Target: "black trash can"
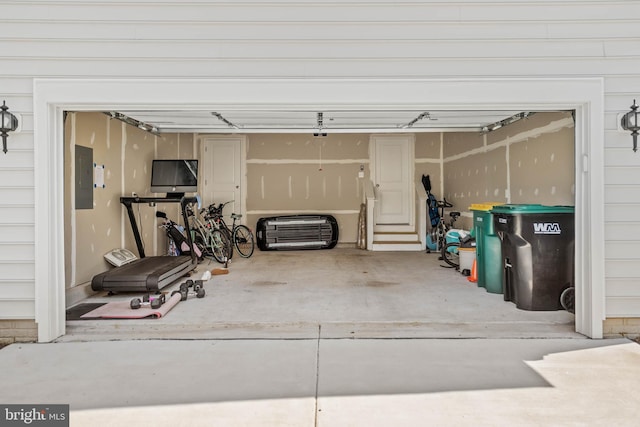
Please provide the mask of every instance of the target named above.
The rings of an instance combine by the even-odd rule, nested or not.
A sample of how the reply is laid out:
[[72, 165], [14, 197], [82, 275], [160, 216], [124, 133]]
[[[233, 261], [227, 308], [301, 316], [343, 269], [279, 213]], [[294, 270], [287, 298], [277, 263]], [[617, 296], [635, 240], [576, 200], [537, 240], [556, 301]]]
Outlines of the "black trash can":
[[547, 206], [539, 205], [505, 205], [495, 206], [492, 210], [495, 230], [501, 240], [502, 260], [504, 268], [503, 284], [504, 300], [514, 302], [519, 309], [537, 311], [549, 311], [562, 309], [560, 297], [564, 289], [574, 286], [575, 243], [574, 208], [570, 206]]

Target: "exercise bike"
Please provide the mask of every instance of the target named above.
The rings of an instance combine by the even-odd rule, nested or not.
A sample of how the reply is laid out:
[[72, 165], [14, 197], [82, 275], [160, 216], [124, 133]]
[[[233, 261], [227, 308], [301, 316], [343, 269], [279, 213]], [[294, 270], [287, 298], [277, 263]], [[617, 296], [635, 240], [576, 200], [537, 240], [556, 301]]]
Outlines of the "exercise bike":
[[440, 254], [439, 259], [444, 261], [448, 266], [458, 269], [460, 264], [458, 249], [462, 243], [465, 243], [472, 238], [466, 230], [456, 229], [454, 225], [456, 221], [460, 216], [460, 212], [456, 211], [449, 212], [449, 219], [448, 223], [444, 221], [445, 213], [445, 209], [454, 206], [444, 198], [442, 201], [437, 201], [438, 217], [437, 223], [427, 235], [427, 247], [426, 252], [436, 251]]

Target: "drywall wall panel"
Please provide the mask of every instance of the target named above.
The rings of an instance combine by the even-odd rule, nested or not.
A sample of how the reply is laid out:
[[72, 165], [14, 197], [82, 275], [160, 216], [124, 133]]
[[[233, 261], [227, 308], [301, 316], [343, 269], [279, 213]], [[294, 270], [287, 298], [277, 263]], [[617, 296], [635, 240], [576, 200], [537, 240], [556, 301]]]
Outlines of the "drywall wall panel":
[[329, 134], [324, 137], [318, 137], [308, 134], [288, 134], [276, 133], [274, 134], [253, 134], [249, 139], [247, 158], [249, 160], [297, 160], [316, 163], [319, 168], [324, 160], [330, 160], [355, 163], [368, 161], [369, 134]]
[[441, 177], [442, 165], [442, 142], [444, 138], [442, 133], [438, 132], [428, 133], [414, 133], [415, 141], [415, 163], [414, 167], [415, 169], [414, 182], [418, 185], [422, 185], [422, 176], [429, 176], [429, 180], [431, 184], [431, 191], [437, 198], [441, 198], [442, 194], [442, 181]]
[[415, 143], [415, 154], [416, 162], [423, 159], [428, 160], [439, 160], [441, 156], [441, 144], [442, 134], [439, 132], [414, 133]]
[[322, 212], [344, 210], [358, 210], [362, 199], [362, 180], [358, 178], [358, 168], [352, 164], [324, 164], [321, 169], [317, 164], [247, 164], [247, 185], [248, 189], [247, 206], [249, 211], [294, 211], [307, 212], [311, 210], [317, 210]]
[[[74, 163], [69, 162], [75, 157], [74, 150], [77, 145], [91, 148], [93, 152], [93, 160], [96, 167], [103, 168], [103, 186], [94, 181], [92, 209], [77, 209], [71, 199], [69, 203], [68, 217], [70, 238], [75, 242], [75, 250], [68, 255], [69, 269], [67, 273], [67, 286], [70, 287], [90, 281], [93, 276], [109, 268], [109, 264], [103, 259], [103, 255], [110, 250], [121, 246], [120, 223], [120, 203], [122, 170], [120, 144], [115, 143], [120, 137], [121, 123], [112, 121], [106, 115], [99, 113], [70, 113], [67, 117], [67, 128], [70, 132], [66, 140], [68, 157], [65, 166], [69, 171], [68, 177], [75, 176], [77, 171], [73, 170]], [[71, 196], [74, 192], [73, 180], [67, 179], [65, 184]]]
[[574, 133], [572, 128], [564, 128], [552, 133], [546, 133], [522, 142], [515, 143], [509, 146], [510, 195], [512, 203], [538, 203], [546, 205], [574, 205], [575, 196]]
[[[146, 138], [155, 149], [144, 166], [147, 173], [145, 184], [148, 192], [153, 197], [166, 197], [165, 193], [157, 194], [150, 193], [151, 171], [152, 159], [198, 159], [199, 155], [194, 152], [194, 135], [190, 134], [163, 134], [158, 136], [147, 133]], [[144, 210], [145, 214], [144, 218], [147, 229], [154, 230], [149, 232], [145, 238], [149, 243], [149, 255], [163, 255], [168, 253], [169, 241], [164, 230], [157, 227], [162, 223], [155, 216], [155, 211], [161, 211], [167, 214], [170, 219], [183, 226], [184, 223], [179, 203], [163, 203], [149, 209]]]
[[484, 143], [484, 138], [482, 133], [456, 132], [447, 132], [443, 134], [443, 152], [444, 158], [447, 158], [456, 155], [465, 153], [483, 147]]
[[[461, 211], [463, 216], [457, 226], [468, 229], [472, 226], [469, 207], [475, 203], [536, 203], [550, 205], [574, 205], [575, 196], [574, 139], [573, 120], [567, 112], [533, 114], [530, 118], [513, 123], [490, 133], [455, 133], [450, 140], [445, 133], [445, 151], [452, 155], [444, 158], [444, 194], [448, 201], [454, 204], [453, 210]], [[453, 148], [447, 150], [446, 141], [452, 141]], [[487, 145], [479, 143], [486, 139]], [[468, 149], [462, 152], [461, 147]]]
[[[296, 214], [318, 213], [335, 215], [338, 220], [340, 229], [340, 243], [355, 242], [358, 214], [363, 198], [363, 181], [369, 177], [369, 135], [361, 134], [330, 134], [325, 137], [316, 137], [304, 134], [256, 134], [250, 136], [247, 151], [247, 172], [246, 176], [248, 224], [253, 226], [259, 217]], [[362, 167], [363, 178], [358, 177]]]
[[[65, 165], [67, 196], [65, 202], [65, 240], [65, 271], [67, 287], [89, 284], [93, 276], [112, 267], [103, 258], [105, 253], [115, 248], [124, 247], [139, 255], [126, 209], [120, 202], [120, 197], [127, 196], [164, 197], [164, 194], [154, 194], [150, 192], [151, 162], [153, 158], [177, 158], [183, 156], [193, 157], [193, 136], [176, 134], [159, 137], [99, 113], [68, 113], [65, 125], [66, 158]], [[92, 148], [95, 166], [104, 167], [104, 186], [96, 186], [93, 190], [94, 201], [92, 209], [75, 209], [72, 198], [74, 169], [74, 148], [77, 144]], [[178, 204], [159, 204], [152, 206], [145, 204], [134, 204], [133, 209], [147, 256], [166, 253], [166, 237], [158, 227], [159, 222], [155, 215], [157, 210], [166, 210], [169, 216], [177, 222], [182, 222]], [[184, 143], [181, 148], [180, 138]]]
[[416, 161], [415, 166], [415, 171], [414, 182], [418, 185], [422, 185], [422, 175], [429, 176], [429, 180], [431, 184], [431, 192], [436, 198], [441, 199], [443, 194], [442, 189], [442, 183], [441, 174], [442, 166], [440, 162], [422, 162]]
[[573, 118], [571, 112], [536, 112], [536, 113], [518, 121], [493, 131], [486, 133], [487, 145], [498, 143], [513, 142], [526, 138], [534, 137], [538, 134], [552, 132], [562, 127], [573, 127]]
[[469, 206], [474, 203], [501, 202], [506, 201], [505, 195], [508, 187], [508, 172], [505, 146], [496, 149], [446, 162], [444, 166], [444, 182], [446, 199], [454, 205], [454, 210], [461, 211], [468, 211]]

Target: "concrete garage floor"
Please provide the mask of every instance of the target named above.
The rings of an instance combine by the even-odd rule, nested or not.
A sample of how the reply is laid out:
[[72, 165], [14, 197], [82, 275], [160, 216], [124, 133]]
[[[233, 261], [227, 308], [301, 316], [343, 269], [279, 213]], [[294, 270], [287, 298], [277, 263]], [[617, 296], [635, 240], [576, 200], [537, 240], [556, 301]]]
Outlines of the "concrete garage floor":
[[[574, 315], [564, 311], [533, 312], [517, 309], [513, 303], [504, 301], [502, 295], [489, 293], [452, 269], [442, 267], [437, 255], [420, 252], [370, 252], [353, 248], [336, 248], [331, 250], [263, 252], [257, 250], [251, 258], [245, 259], [235, 256], [229, 266], [229, 275], [214, 275], [205, 285], [206, 297], [202, 299], [190, 298], [174, 307], [166, 316], [158, 319], [124, 320], [80, 320], [67, 322], [67, 334], [58, 341], [79, 341], [133, 339], [206, 339], [347, 338], [584, 338], [574, 331]], [[130, 299], [142, 295], [137, 293], [109, 296], [101, 293], [85, 302], [105, 302]], [[203, 272], [221, 266], [216, 263], [201, 263], [192, 278], [200, 278]], [[162, 290], [171, 292], [182, 280]]]

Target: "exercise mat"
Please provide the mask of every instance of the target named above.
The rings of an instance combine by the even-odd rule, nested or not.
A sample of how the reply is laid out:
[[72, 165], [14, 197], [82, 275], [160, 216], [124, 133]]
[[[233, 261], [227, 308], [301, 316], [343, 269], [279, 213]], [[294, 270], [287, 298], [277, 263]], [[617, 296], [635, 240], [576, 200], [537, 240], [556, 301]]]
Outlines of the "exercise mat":
[[158, 318], [165, 316], [172, 308], [180, 302], [181, 298], [180, 294], [175, 294], [168, 299], [163, 305], [156, 309], [144, 306], [134, 310], [130, 306], [130, 301], [116, 301], [105, 304], [100, 307], [81, 316], [83, 318], [125, 319]]
[[[104, 305], [106, 303], [81, 303], [77, 305], [72, 307], [71, 307], [66, 310], [66, 321], [75, 320], [79, 320], [84, 315]], [[87, 316], [85, 319], [89, 319]]]

